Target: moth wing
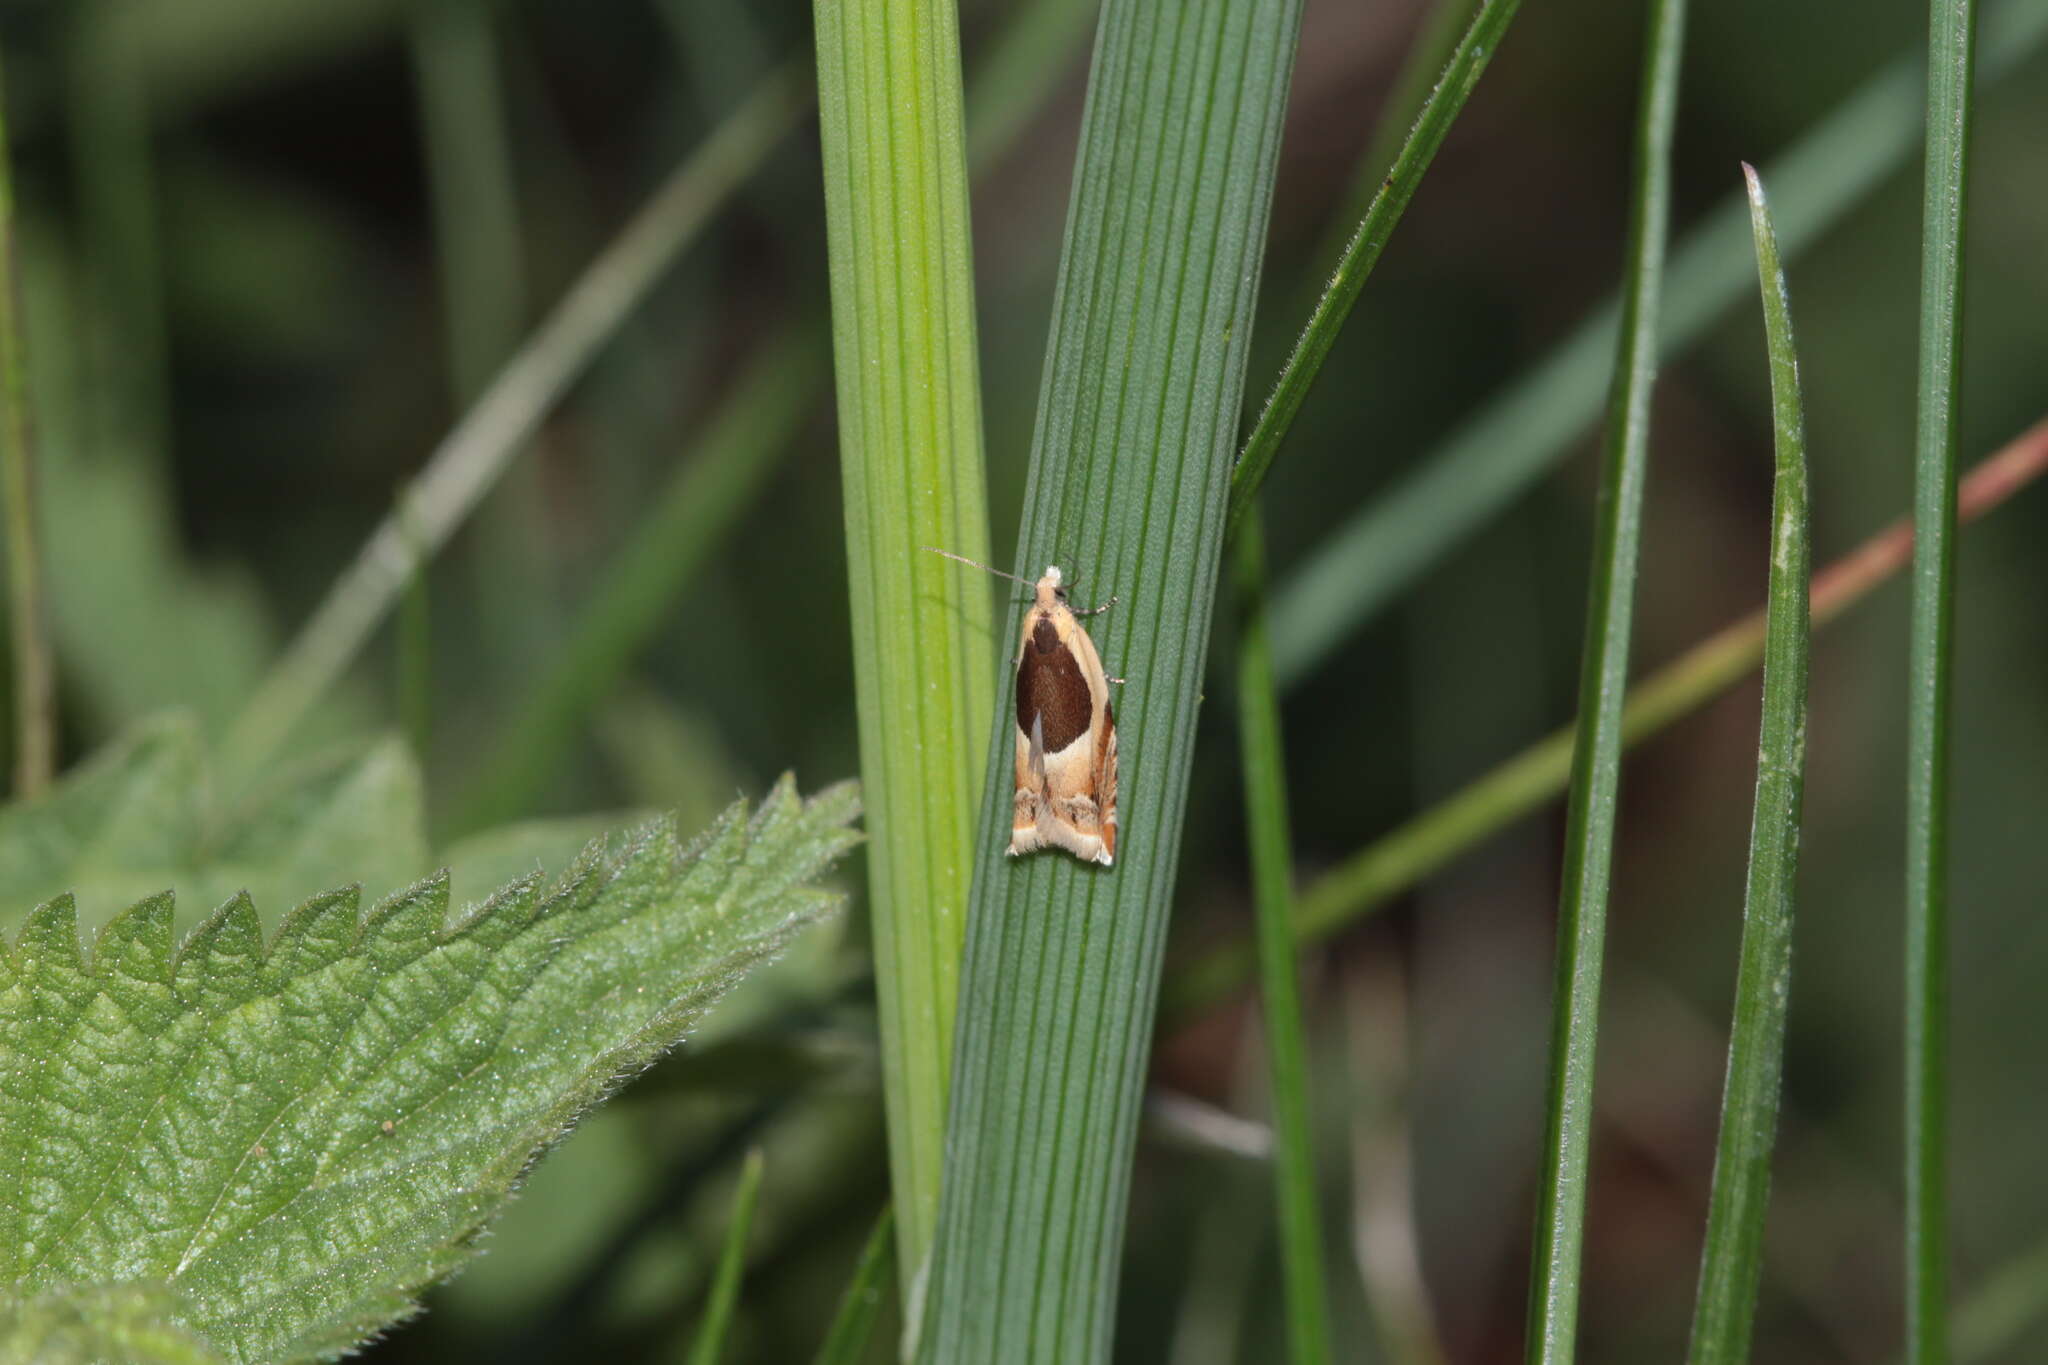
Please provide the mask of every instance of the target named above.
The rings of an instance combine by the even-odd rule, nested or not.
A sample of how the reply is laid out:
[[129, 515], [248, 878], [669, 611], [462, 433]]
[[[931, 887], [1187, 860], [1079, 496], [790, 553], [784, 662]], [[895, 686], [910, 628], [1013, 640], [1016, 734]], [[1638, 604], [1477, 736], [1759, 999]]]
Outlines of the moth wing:
[[1109, 866], [1115, 851], [1118, 826], [1117, 791], [1117, 737], [1112, 709], [1105, 699], [1103, 705], [1101, 738], [1097, 747], [1095, 771], [1096, 798], [1098, 805], [1102, 848], [1098, 861]]

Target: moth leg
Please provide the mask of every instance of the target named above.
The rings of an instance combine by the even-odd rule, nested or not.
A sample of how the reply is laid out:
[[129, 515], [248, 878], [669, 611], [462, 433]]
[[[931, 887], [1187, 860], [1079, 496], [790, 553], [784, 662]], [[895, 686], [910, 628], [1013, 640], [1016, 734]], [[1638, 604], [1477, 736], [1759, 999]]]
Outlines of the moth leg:
[[1108, 601], [1096, 607], [1084, 609], [1071, 609], [1073, 614], [1077, 616], [1092, 616], [1103, 612], [1118, 604], [1120, 598], [1114, 595]]

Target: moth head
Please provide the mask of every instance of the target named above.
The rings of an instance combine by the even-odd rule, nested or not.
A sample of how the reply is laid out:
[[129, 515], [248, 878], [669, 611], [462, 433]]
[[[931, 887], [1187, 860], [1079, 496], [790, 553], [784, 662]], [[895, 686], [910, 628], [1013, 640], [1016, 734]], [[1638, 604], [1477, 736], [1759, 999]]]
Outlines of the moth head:
[[1056, 604], [1063, 605], [1068, 601], [1068, 594], [1063, 582], [1062, 571], [1056, 566], [1048, 566], [1045, 573], [1036, 585], [1037, 606], [1043, 609], [1049, 609]]

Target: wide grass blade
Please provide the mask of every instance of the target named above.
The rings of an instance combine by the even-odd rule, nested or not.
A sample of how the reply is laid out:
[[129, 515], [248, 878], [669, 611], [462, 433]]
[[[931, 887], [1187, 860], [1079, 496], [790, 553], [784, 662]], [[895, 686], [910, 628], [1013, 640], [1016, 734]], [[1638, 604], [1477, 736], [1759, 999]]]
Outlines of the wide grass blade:
[[716, 1365], [722, 1356], [744, 1274], [747, 1243], [762, 1176], [763, 1160], [759, 1149], [749, 1151], [742, 1166], [725, 1239], [702, 1318], [688, 1357], [688, 1365]]
[[1242, 451], [1232, 477], [1227, 527], [1233, 532], [1243, 522], [1274, 457], [1384, 247], [1443, 140], [1500, 44], [1517, 10], [1520, 0], [1487, 0], [1467, 28], [1352, 237]]
[[1947, 873], [1951, 691], [1955, 605], [1954, 566], [1964, 251], [1975, 28], [1975, 0], [1930, 0], [1914, 513], [1915, 537], [1909, 665], [1906, 804], [1905, 1043], [1906, 1336], [1908, 1365], [1933, 1365], [1948, 1356], [1946, 1218]]
[[[1614, 350], [1618, 305], [1609, 300], [1533, 369], [1507, 387], [1420, 458], [1386, 493], [1358, 511], [1276, 585], [1272, 621], [1276, 664], [1283, 690], [1302, 680], [1336, 645], [1566, 455], [1597, 417]], [[1921, 57], [1909, 53], [1866, 84], [1763, 170], [1768, 182], [1781, 187], [1774, 208], [1783, 253], [1791, 260], [1838, 221], [1916, 150], [1925, 110]], [[1746, 292], [1753, 268], [1746, 206], [1732, 194], [1682, 240], [1670, 261], [1668, 297], [1659, 332], [1661, 353], [1668, 357], [1690, 344]], [[2048, 39], [2048, 0], [2009, 0], [1986, 16], [1981, 78], [1988, 82], [2010, 74]]]
[[1804, 763], [1809, 638], [1807, 477], [1802, 403], [1787, 291], [1763, 187], [1753, 168], [1744, 167], [1752, 213], [1772, 390], [1776, 457], [1761, 730], [1739, 971], [1717, 1151], [1689, 1358], [1693, 1365], [1731, 1365], [1748, 1359], [1777, 1126], [1789, 992]]
[[1238, 648], [1238, 708], [1247, 826], [1257, 926], [1261, 993], [1275, 1141], [1273, 1171], [1290, 1359], [1300, 1365], [1331, 1361], [1329, 1313], [1309, 1104], [1307, 1051], [1293, 922], [1293, 875], [1282, 738], [1265, 616], [1265, 566], [1261, 519], [1255, 507], [1239, 528], [1234, 547], [1242, 610]]
[[[939, 1233], [924, 1290], [920, 1360], [1095, 1362], [1108, 1356], [1132, 1156], [1201, 692], [1233, 444], [1277, 152], [1300, 15], [1299, 0], [1108, 0], [1098, 32], [1015, 567], [1033, 574], [1060, 563], [1092, 604], [1116, 594], [1121, 604], [1091, 622], [1107, 668], [1130, 679], [1115, 701], [1121, 757], [1120, 832], [1115, 867], [1086, 866], [1056, 851], [1006, 861], [1015, 719], [994, 714], [966, 957]], [[1014, 607], [994, 649], [1007, 653], [1020, 617]]]
[[981, 737], [995, 703], [989, 586], [981, 574], [921, 550], [934, 545], [984, 562], [989, 557], [957, 22], [953, 0], [817, 0], [814, 8], [859, 739], [869, 815], [869, 882], [899, 1260], [906, 1284], [923, 1260], [937, 1216], [955, 999], [983, 775]]
[[1619, 341], [1605, 433], [1579, 706], [1580, 725], [1568, 802], [1551, 1047], [1551, 1072], [1535, 1237], [1526, 1358], [1561, 1365], [1573, 1358], [1578, 1305], [1602, 962], [1622, 739], [1622, 726], [1655, 367], [1657, 322], [1670, 194], [1669, 171], [1684, 17], [1683, 0], [1651, 0], [1645, 43], [1642, 93], [1635, 134], [1632, 195]]
[[[1349, 927], [1567, 789], [1577, 724], [1563, 726], [1325, 872], [1299, 898], [1296, 933], [1303, 945], [1320, 942]], [[1630, 689], [1623, 715], [1624, 744], [1631, 747], [1686, 717], [1748, 676], [1764, 658], [1767, 614], [1761, 608], [1705, 639]], [[1913, 536], [1910, 521], [1902, 517], [1814, 575], [1809, 608], [1816, 628], [1835, 620], [1910, 563]], [[1968, 524], [2048, 472], [2048, 421], [2042, 421], [1975, 466], [1960, 486], [1958, 520]], [[1256, 953], [1247, 942], [1213, 946], [1171, 973], [1163, 1002], [1169, 1027], [1210, 1004], [1254, 974]]]
[[813, 1365], [858, 1365], [865, 1357], [873, 1328], [882, 1306], [894, 1261], [894, 1230], [892, 1209], [885, 1209], [866, 1242]]
[[42, 580], [42, 562], [35, 493], [33, 436], [16, 275], [18, 257], [11, 164], [12, 158], [4, 112], [4, 99], [0, 99], [0, 500], [4, 500], [6, 567], [15, 712], [14, 788], [16, 798], [35, 797], [47, 787], [55, 771], [57, 732], [54, 668]]

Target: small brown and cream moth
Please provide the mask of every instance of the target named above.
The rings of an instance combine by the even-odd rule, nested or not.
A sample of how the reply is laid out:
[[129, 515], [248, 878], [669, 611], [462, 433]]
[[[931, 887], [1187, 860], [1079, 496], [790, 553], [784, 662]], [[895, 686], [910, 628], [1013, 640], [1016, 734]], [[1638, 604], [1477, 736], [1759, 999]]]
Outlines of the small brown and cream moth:
[[1051, 565], [1035, 583], [941, 550], [933, 551], [1033, 587], [1034, 601], [1024, 620], [1016, 666], [1015, 711], [1016, 735], [1013, 828], [1007, 852], [1013, 856], [1048, 848], [1061, 848], [1086, 861], [1111, 866], [1117, 843], [1117, 744], [1109, 683], [1092, 640], [1077, 618], [1105, 610], [1117, 600], [1078, 613], [1069, 603], [1060, 568]]

